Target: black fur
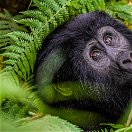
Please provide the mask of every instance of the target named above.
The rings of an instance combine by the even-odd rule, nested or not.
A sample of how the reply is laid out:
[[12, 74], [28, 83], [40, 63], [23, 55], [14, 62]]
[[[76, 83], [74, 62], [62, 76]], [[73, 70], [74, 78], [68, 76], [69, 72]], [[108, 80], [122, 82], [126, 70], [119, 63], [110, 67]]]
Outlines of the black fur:
[[[44, 41], [42, 48], [39, 52], [35, 67], [35, 82], [39, 90], [39, 85], [38, 81], [39, 79], [43, 80], [47, 77], [39, 77], [41, 70], [42, 65], [46, 65], [48, 56], [49, 56], [57, 50], [60, 49], [61, 55], [64, 59], [64, 61], [54, 73], [51, 82], [55, 84], [61, 82], [78, 82], [82, 86], [82, 90], [87, 94], [87, 84], [92, 89], [93, 87], [93, 91], [92, 95], [97, 92], [101, 93], [101, 96], [95, 98], [98, 100], [93, 100], [89, 97], [86, 99], [74, 100], [59, 102], [51, 104], [52, 106], [57, 107], [74, 108], [88, 110], [97, 111], [104, 114], [108, 118], [110, 122], [116, 121], [124, 111], [128, 103], [132, 97], [132, 74], [124, 71], [120, 69], [116, 68], [116, 62], [114, 66], [111, 66], [107, 69], [98, 71], [90, 66], [84, 59], [82, 55], [88, 41], [92, 38], [96, 38], [97, 30], [104, 26], [110, 26], [120, 33], [128, 40], [129, 44], [129, 50], [132, 51], [132, 32], [124, 25], [103, 12], [95, 11], [95, 12], [84, 14], [74, 18], [57, 29], [48, 37]], [[47, 72], [53, 67], [48, 67]]]

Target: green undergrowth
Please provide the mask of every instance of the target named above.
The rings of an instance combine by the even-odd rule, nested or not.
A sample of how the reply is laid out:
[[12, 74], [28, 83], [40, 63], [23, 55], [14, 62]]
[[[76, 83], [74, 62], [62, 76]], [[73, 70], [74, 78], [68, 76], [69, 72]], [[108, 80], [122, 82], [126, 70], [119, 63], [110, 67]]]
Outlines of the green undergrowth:
[[[0, 55], [1, 65], [2, 69], [0, 74], [1, 82], [0, 98], [1, 112], [0, 117], [2, 121], [1, 128], [2, 131], [26, 131], [63, 131], [82, 131], [82, 129], [60, 118], [44, 114], [43, 110], [48, 106], [44, 105], [34, 90], [33, 76], [34, 66], [36, 59], [36, 55], [38, 51], [42, 46], [42, 42], [51, 32], [74, 16], [84, 13], [90, 12], [96, 10], [101, 10], [106, 12], [117, 19], [123, 22], [128, 24], [132, 24], [132, 6], [128, 5], [127, 1], [121, 0], [117, 2], [114, 0], [65, 0], [32, 0], [32, 3], [30, 9], [26, 11], [20, 12], [20, 14], [16, 16], [12, 16], [9, 12], [5, 10], [4, 13], [0, 13]], [[118, 125], [114, 124], [106, 124], [112, 127], [118, 132], [128, 131], [127, 132], [132, 131], [131, 118], [132, 120], [131, 106], [127, 113]], [[44, 116], [40, 119], [39, 117], [34, 119], [34, 117], [40, 114], [41, 112]], [[102, 131], [109, 131], [106, 129]]]

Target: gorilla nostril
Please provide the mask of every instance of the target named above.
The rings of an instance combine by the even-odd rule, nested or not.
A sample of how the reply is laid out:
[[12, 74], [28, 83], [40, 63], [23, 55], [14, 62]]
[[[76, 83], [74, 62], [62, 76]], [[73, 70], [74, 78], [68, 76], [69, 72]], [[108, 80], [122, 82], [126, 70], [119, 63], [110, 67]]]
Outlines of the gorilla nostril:
[[132, 59], [130, 58], [126, 59], [125, 59], [121, 61], [120, 66], [120, 67], [126, 71], [131, 72], [132, 72]]
[[130, 58], [132, 59], [132, 51], [130, 54]]
[[132, 61], [129, 59], [124, 60], [122, 63], [125, 64], [132, 63]]

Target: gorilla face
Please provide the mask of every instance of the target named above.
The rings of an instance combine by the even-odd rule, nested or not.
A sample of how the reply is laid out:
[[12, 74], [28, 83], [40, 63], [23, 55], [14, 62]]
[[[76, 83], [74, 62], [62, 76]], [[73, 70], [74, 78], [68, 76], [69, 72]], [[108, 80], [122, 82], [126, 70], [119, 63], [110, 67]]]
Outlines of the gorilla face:
[[[114, 62], [118, 63], [119, 66], [122, 67], [123, 70], [130, 71], [132, 68], [131, 58], [130, 55], [131, 53], [129, 43], [124, 37], [123, 35], [118, 32], [113, 28], [108, 26], [107, 26], [100, 28], [97, 32], [97, 36], [95, 36], [95, 39], [90, 40], [87, 45], [85, 49], [84, 50], [84, 57], [91, 65], [94, 69], [98, 69], [100, 70], [107, 69], [109, 66], [110, 68], [111, 63]], [[117, 61], [121, 59], [120, 58], [119, 54], [125, 55], [125, 52], [129, 52], [127, 53], [127, 57], [126, 59], [124, 58], [123, 60], [119, 61]]]
[[[110, 121], [116, 121], [124, 110], [132, 97], [132, 33], [127, 27], [103, 12], [95, 11], [95, 12], [84, 14], [74, 18], [57, 29], [48, 37], [45, 40], [39, 53], [36, 61], [35, 70], [35, 82], [42, 100], [53, 107], [77, 109], [90, 110], [98, 112], [108, 117]], [[73, 88], [71, 87], [74, 92], [75, 96], [69, 99], [60, 100], [56, 98], [52, 99], [52, 101], [48, 102], [47, 95], [48, 93], [45, 87], [47, 82], [55, 85], [58, 89], [62, 89], [60, 83], [71, 82], [76, 82], [80, 84], [79, 88], [80, 92], [78, 92], [77, 87]], [[51, 78], [47, 81], [46, 83], [47, 78]], [[79, 94], [78, 98], [75, 97]]]
[[[92, 69], [92, 70], [97, 72], [101, 74], [103, 73], [103, 76], [108, 75], [114, 80], [119, 83], [117, 79], [117, 77], [119, 77], [119, 81], [121, 77], [123, 81], [125, 80], [129, 82], [131, 79], [132, 81], [132, 74], [131, 76], [132, 70], [132, 46], [128, 40], [120, 33], [110, 26], [105, 26], [103, 27], [102, 27], [97, 30], [97, 34], [91, 39], [88, 42], [83, 52], [83, 56], [87, 63]], [[117, 73], [116, 78], [114, 78], [116, 73]], [[122, 86], [124, 83], [125, 82], [122, 82]], [[113, 75], [111, 74], [112, 72], [113, 74]], [[96, 76], [95, 80], [97, 78]], [[125, 77], [123, 76], [126, 75]], [[108, 78], [107, 76], [106, 78]]]

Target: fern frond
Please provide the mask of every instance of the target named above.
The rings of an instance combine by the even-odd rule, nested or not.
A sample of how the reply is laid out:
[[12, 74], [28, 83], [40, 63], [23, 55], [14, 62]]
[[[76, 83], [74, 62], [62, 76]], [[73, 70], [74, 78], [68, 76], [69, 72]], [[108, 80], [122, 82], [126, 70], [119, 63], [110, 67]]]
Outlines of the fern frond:
[[[49, 18], [53, 16], [53, 12], [50, 8], [46, 7], [46, 5], [44, 1], [42, 2], [36, 1], [38, 0], [33, 0], [33, 3], [38, 9], [40, 11], [45, 15], [43, 16], [47, 16]], [[52, 1], [54, 0], [50, 0]]]
[[47, 0], [42, 2], [43, 4], [44, 5], [48, 8], [52, 10], [53, 11], [57, 12], [60, 8], [58, 4], [59, 3], [57, 3], [53, 0]]
[[47, 18], [48, 17], [44, 16], [44, 13], [38, 10], [29, 10], [22, 12], [22, 14], [28, 17], [29, 17], [39, 20], [41, 22], [46, 23], [47, 19]]
[[3, 21], [1, 19], [0, 24], [0, 30], [9, 29], [11, 28], [11, 22]]
[[117, 14], [119, 18], [124, 20], [128, 22], [130, 23], [128, 24], [132, 24], [132, 16], [129, 16], [131, 15], [124, 13], [119, 13], [121, 12], [118, 13], [117, 11]]
[[[5, 47], [7, 45], [12, 43], [12, 42], [7, 36], [3, 36], [6, 34], [13, 31], [21, 31], [19, 30], [23, 31], [27, 31], [25, 27], [18, 25], [14, 19], [14, 15], [13, 17], [7, 10], [4, 10], [4, 13], [0, 13], [0, 36], [1, 34], [0, 39], [0, 47]], [[23, 15], [19, 15], [22, 17], [23, 17]]]
[[[9, 71], [7, 70], [11, 71], [15, 71], [20, 77], [25, 79], [26, 80], [30, 75], [31, 71], [33, 71], [33, 66], [35, 61], [32, 60], [37, 59], [30, 56], [30, 59], [27, 55], [27, 54], [22, 53], [20, 54], [9, 52], [6, 53], [3, 53], [3, 57], [4, 56], [9, 58], [9, 60], [7, 60], [3, 63], [7, 64], [7, 67], [3, 70], [6, 71], [4, 70]], [[10, 69], [9, 67], [10, 65]]]
[[55, 17], [55, 21], [56, 20], [58, 25], [60, 25], [65, 22], [65, 21], [69, 19], [69, 14], [66, 8], [64, 6], [63, 9], [59, 12], [58, 13]]
[[98, 0], [93, 0], [94, 9], [95, 11], [95, 6], [97, 10], [98, 8], [100, 11], [100, 5]]
[[16, 53], [10, 52], [6, 52], [2, 54], [2, 56], [13, 59], [17, 60], [18, 59], [20, 55]]
[[11, 45], [9, 46], [1, 49], [3, 49], [7, 51], [4, 53], [11, 52], [18, 53], [19, 55], [20, 52], [24, 52], [24, 49], [17, 45]]
[[28, 33], [20, 31], [14, 31], [16, 32], [9, 33], [5, 36], [9, 36], [9, 38], [11, 34], [12, 35], [19, 39], [19, 40], [22, 39], [24, 41], [29, 41], [27, 42], [33, 41], [34, 37], [33, 39], [33, 36]]
[[104, 10], [105, 12], [106, 8], [105, 0], [98, 0], [99, 5], [100, 7], [99, 8], [100, 10]]
[[[6, 37], [9, 37], [13, 41], [11, 46], [6, 46], [8, 47], [4, 48], [5, 52], [1, 55], [9, 59], [4, 63], [8, 66], [7, 70], [9, 70], [9, 66], [13, 67], [10, 70], [14, 71], [22, 78], [26, 80], [32, 74], [34, 65], [36, 58], [36, 53], [40, 48], [42, 44], [42, 40], [58, 26], [65, 22], [65, 21], [69, 19], [69, 14], [66, 8], [67, 2], [70, 2], [68, 1], [58, 1], [58, 2], [54, 0], [45, 0], [42, 2], [35, 0], [33, 0], [34, 4], [37, 8], [37, 9], [32, 11], [28, 11], [22, 12], [23, 14], [24, 15], [28, 17], [29, 18], [22, 19], [18, 21], [15, 21], [30, 27], [31, 31], [31, 33], [29, 34], [21, 31], [13, 32], [6, 34]], [[6, 66], [5, 69], [6, 71]]]
[[38, 28], [36, 27], [42, 26], [42, 22], [41, 22], [38, 20], [31, 18], [25, 18], [27, 19], [23, 19], [19, 21], [20, 24], [24, 24], [24, 25], [34, 28]]
[[68, 4], [66, 3], [69, 2], [71, 1], [63, 0], [54, 0], [61, 6]]
[[53, 31], [58, 25], [58, 24], [54, 17], [53, 16], [52, 21], [49, 21], [50, 26], [50, 30]]
[[16, 60], [12, 60], [14, 59], [10, 60], [12, 59], [4, 61], [4, 64], [12, 66], [10, 65], [14, 65], [15, 62], [16, 64]]
[[105, 2], [104, 0], [88, 0], [90, 1], [84, 0], [72, 0], [70, 4], [69, 6], [68, 4], [69, 8], [68, 6], [69, 10], [68, 8], [70, 15], [76, 16], [74, 15], [76, 15], [89, 12], [96, 10], [103, 10], [104, 11], [106, 9]]
[[2, 30], [0, 31], [0, 35], [6, 34], [10, 32], [11, 32], [11, 30], [7, 28], [8, 29]]
[[0, 42], [0, 50], [4, 47], [5, 47], [11, 43], [10, 40], [11, 39], [5, 38], [7, 39], [3, 38], [0, 38], [1, 39]]
[[[32, 34], [34, 34], [35, 36], [35, 34], [39, 36], [40, 40], [42, 40], [49, 34], [51, 29], [50, 30], [50, 26], [49, 23], [45, 23], [45, 25], [41, 27], [36, 28], [38, 29], [32, 28], [31, 27]], [[41, 45], [40, 44], [40, 46], [41, 46]]]
[[[29, 66], [31, 68], [27, 69], [28, 70], [28, 72], [30, 71], [30, 73], [33, 73], [33, 70], [34, 70], [34, 64], [36, 59], [36, 51], [35, 48], [33, 44], [32, 46], [29, 46], [26, 48], [26, 52], [25, 52], [26, 57], [29, 63]], [[30, 69], [30, 70], [29, 70]]]
[[[33, 44], [34, 42], [34, 46], [37, 52], [38, 49], [39, 51], [40, 46], [41, 48], [42, 42], [42, 41], [39, 35], [39, 33], [33, 33], [34, 39]], [[40, 32], [42, 33], [42, 31]], [[36, 30], [36, 32], [37, 32], [37, 31]], [[42, 35], [43, 34], [41, 34], [41, 35]]]
[[108, 11], [112, 12], [110, 13], [115, 17], [119, 17], [117, 18], [125, 21], [126, 21], [131, 24], [132, 22], [132, 6], [128, 5], [128, 3], [124, 3], [118, 2], [115, 3], [113, 2], [109, 3], [107, 3]]
[[[12, 32], [7, 34], [4, 36], [11, 38], [12, 41], [18, 45], [19, 45], [19, 39], [15, 36], [12, 34], [15, 32]], [[7, 45], [7, 47], [8, 47], [8, 46]]]
[[87, 5], [89, 11], [94, 11], [94, 7], [92, 3], [93, 3], [93, 0], [89, 0], [89, 3]]
[[100, 10], [105, 10], [106, 9], [105, 2], [104, 0], [90, 0], [90, 3], [87, 3], [87, 8], [88, 6], [89, 11]]
[[[6, 47], [7, 48], [2, 48], [6, 51], [1, 55], [7, 58], [9, 59], [5, 61], [5, 64], [9, 64], [7, 65], [13, 67], [9, 69], [9, 67], [4, 69], [5, 70], [15, 71], [20, 77], [25, 79], [25, 80], [29, 77], [31, 72], [33, 72], [33, 69], [36, 57], [36, 48], [34, 44], [33, 39], [35, 40], [35, 38], [33, 38], [33, 36], [23, 32], [13, 32], [6, 35], [11, 38], [13, 38], [11, 39], [15, 42], [11, 45]], [[30, 42], [30, 46], [29, 44]]]

